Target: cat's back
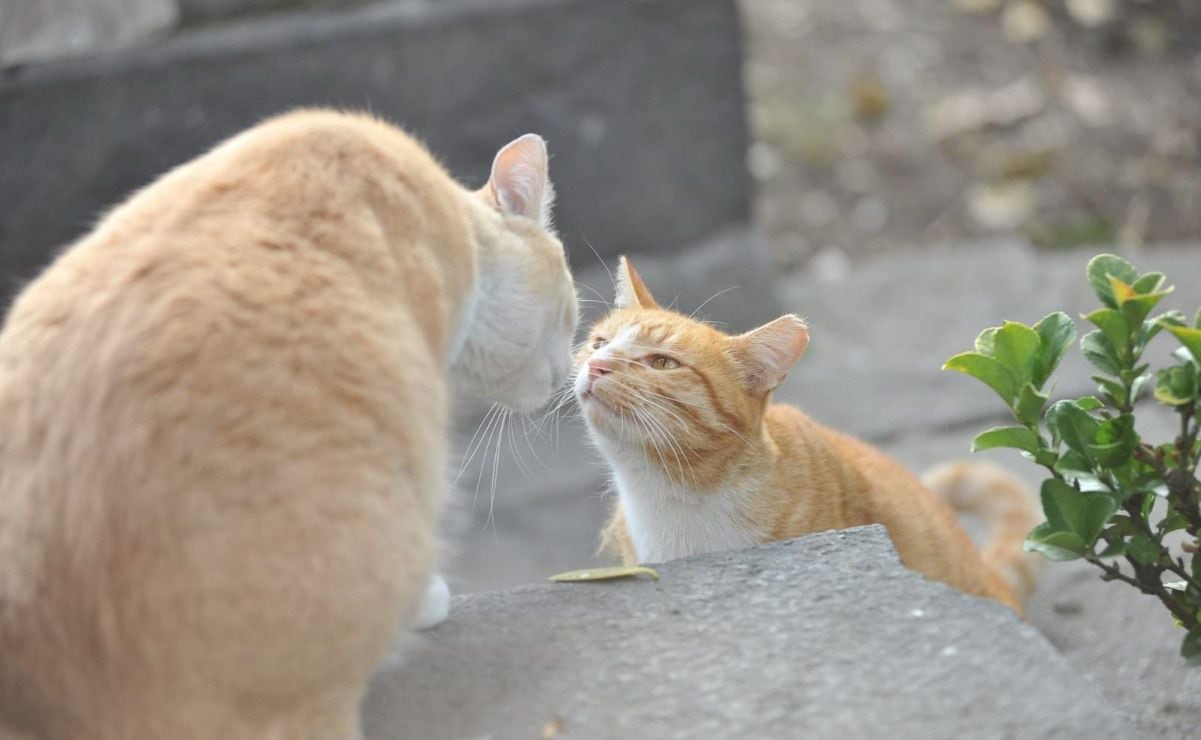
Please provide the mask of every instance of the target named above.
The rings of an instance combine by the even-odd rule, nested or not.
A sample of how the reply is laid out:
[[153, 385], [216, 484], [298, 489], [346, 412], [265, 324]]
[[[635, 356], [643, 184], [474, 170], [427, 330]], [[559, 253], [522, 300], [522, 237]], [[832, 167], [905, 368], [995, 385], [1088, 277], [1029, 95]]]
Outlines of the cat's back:
[[60, 408], [71, 389], [98, 400], [127, 382], [126, 392], [151, 395], [163, 385], [204, 370], [232, 376], [211, 379], [211, 392], [232, 393], [243, 383], [231, 382], [265, 363], [286, 363], [273, 372], [364, 363], [389, 346], [403, 348], [407, 330], [417, 343], [425, 337], [410, 305], [426, 298], [389, 245], [408, 240], [418, 244], [465, 227], [445, 174], [422, 147], [400, 131], [365, 117], [309, 110], [264, 123], [167, 174], [113, 210], [91, 232], [69, 248], [16, 299], [0, 337], [0, 393], [27, 399], [41, 398]]
[[[809, 532], [874, 523], [884, 525], [905, 565], [970, 593], [995, 597], [1014, 605], [1012, 595], [986, 567], [973, 543], [960, 525], [952, 508], [923, 484], [909, 469], [887, 454], [867, 442], [817, 423], [794, 406], [772, 405], [765, 420], [780, 450], [778, 469], [782, 488], [789, 491], [795, 503], [788, 510], [788, 531], [780, 536], [795, 536]], [[803, 488], [789, 482], [798, 480], [807, 481]]]
[[954, 516], [949, 507], [931, 493], [911, 471], [893, 457], [865, 441], [822, 424], [795, 407], [787, 404], [775, 404], [770, 407], [765, 417], [765, 423], [773, 439], [781, 449], [779, 464], [783, 478], [811, 477], [813, 486], [827, 496], [847, 499], [845, 510], [849, 521], [845, 526], [864, 523], [865, 518], [877, 522], [882, 516], [892, 520], [901, 510], [920, 510], [925, 513], [933, 513], [939, 518]]
[[[240, 691], [227, 677], [288, 692], [317, 676], [350, 675], [379, 649], [379, 631], [395, 622], [395, 592], [363, 585], [416, 579], [429, 557], [434, 504], [426, 494], [397, 497], [397, 485], [423, 492], [437, 489], [447, 394], [441, 368], [448, 333], [447, 282], [469, 280], [470, 255], [456, 255], [467, 229], [449, 177], [419, 145], [397, 130], [364, 117], [308, 111], [262, 124], [163, 176], [112, 211], [20, 294], [0, 331], [0, 655], [0, 715], [67, 693], [74, 679], [91, 687], [121, 684], [129, 701], [175, 684], [181, 667], [214, 691]], [[288, 563], [307, 563], [325, 601], [314, 601], [301, 589], [279, 586]], [[363, 629], [341, 635], [342, 653], [319, 650], [333, 624]], [[247, 650], [258, 650], [263, 676], [237, 668]], [[239, 614], [220, 603], [260, 603], [272, 593], [270, 608]], [[238, 634], [274, 636], [269, 645], [237, 645]], [[128, 650], [127, 634], [145, 649]], [[156, 654], [154, 666], [136, 661]]]

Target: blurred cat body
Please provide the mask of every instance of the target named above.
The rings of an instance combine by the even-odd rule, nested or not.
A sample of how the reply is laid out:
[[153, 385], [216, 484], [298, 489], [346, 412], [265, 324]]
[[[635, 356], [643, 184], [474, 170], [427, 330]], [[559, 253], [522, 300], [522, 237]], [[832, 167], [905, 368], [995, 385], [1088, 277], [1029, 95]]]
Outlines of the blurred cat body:
[[[1036, 522], [1031, 497], [1016, 480], [990, 466], [961, 464], [934, 470], [926, 486], [898, 463], [864, 442], [820, 425], [793, 406], [770, 403], [770, 394], [805, 350], [809, 331], [800, 319], [789, 314], [746, 334], [731, 337], [708, 325], [659, 306], [628, 261], [623, 259], [618, 273], [616, 309], [593, 325], [588, 343], [578, 354], [574, 389], [592, 438], [611, 468], [618, 497], [611, 520], [602, 534], [602, 548], [629, 564], [660, 561], [870, 523], [885, 525], [905, 565], [971, 594], [995, 599], [1021, 612], [1021, 600], [1033, 587], [1035, 561], [1020, 548], [1026, 533]], [[973, 545], [948, 503], [983, 514], [992, 524], [992, 540], [982, 553]]]
[[119, 206], [54, 262], [15, 302], [0, 335], [0, 738], [358, 738], [358, 705], [373, 670], [401, 629], [415, 618], [434, 563], [448, 428], [448, 386], [527, 412], [542, 404], [568, 373], [577, 302], [562, 246], [549, 225], [550, 189], [544, 141], [528, 134], [498, 152], [489, 183], [476, 192], [459, 186], [420, 144], [393, 126], [366, 116], [311, 109], [268, 120], [166, 174]]

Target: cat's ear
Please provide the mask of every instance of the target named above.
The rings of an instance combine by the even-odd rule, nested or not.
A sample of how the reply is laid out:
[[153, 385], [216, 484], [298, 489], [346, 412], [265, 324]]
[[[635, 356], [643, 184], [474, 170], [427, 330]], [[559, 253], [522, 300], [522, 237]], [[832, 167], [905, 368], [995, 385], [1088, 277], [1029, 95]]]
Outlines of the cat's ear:
[[616, 286], [616, 294], [615, 305], [619, 308], [641, 308], [645, 309], [658, 308], [658, 304], [626, 256], [620, 256], [618, 271], [615, 276]]
[[548, 154], [545, 141], [537, 134], [525, 134], [506, 145], [498, 152], [494, 160], [489, 181], [489, 188], [496, 206], [506, 214], [525, 216], [541, 224], [548, 232], [552, 227], [552, 209], [554, 198], [554, 189], [548, 175]]
[[792, 367], [802, 355], [809, 341], [807, 326], [801, 318], [792, 314], [788, 314], [756, 329], [732, 339], [735, 356], [739, 364], [743, 379], [749, 389], [756, 393], [771, 391], [783, 381]]

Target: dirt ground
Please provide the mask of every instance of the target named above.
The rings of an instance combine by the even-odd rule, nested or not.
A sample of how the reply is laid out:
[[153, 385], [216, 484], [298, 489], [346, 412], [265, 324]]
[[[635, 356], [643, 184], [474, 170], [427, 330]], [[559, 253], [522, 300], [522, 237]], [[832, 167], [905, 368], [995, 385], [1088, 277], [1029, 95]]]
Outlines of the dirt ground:
[[1047, 248], [1081, 245], [1134, 245], [1194, 240], [1201, 234], [1201, 2], [1183, 0], [741, 0], [748, 45], [746, 73], [754, 138], [748, 162], [758, 184], [757, 219], [768, 231], [784, 265], [808, 264], [836, 271], [850, 259], [903, 247], [912, 248], [999, 234], [1017, 234]]

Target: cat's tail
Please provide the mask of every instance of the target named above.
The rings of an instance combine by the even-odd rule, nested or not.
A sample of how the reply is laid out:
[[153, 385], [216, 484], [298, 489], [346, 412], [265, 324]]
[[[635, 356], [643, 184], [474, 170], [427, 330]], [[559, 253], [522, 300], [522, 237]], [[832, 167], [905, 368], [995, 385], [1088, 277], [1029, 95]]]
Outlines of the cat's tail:
[[981, 551], [983, 559], [1009, 583], [1018, 599], [1023, 604], [1034, 591], [1038, 578], [1045, 564], [1045, 558], [1023, 551], [1023, 543], [1028, 533], [1041, 519], [1034, 495], [1021, 481], [1011, 474], [991, 464], [960, 461], [939, 466], [923, 474], [923, 481], [929, 489], [941, 497], [958, 513], [978, 517], [986, 523], [989, 530], [987, 540]]

